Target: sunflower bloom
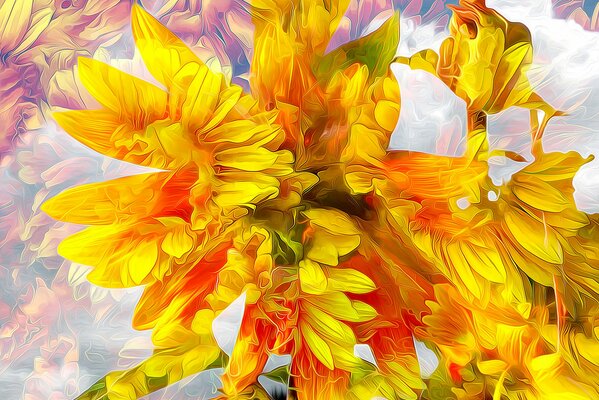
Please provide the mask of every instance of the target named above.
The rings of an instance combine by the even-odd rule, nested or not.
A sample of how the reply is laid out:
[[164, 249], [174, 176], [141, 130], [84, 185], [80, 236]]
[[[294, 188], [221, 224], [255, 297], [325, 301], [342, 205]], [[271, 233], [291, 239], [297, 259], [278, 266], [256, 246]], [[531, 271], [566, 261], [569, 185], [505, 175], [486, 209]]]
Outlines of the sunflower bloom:
[[[101, 153], [140, 165], [164, 170], [71, 189], [45, 203], [44, 210], [59, 220], [94, 225], [64, 241], [58, 249], [63, 256], [95, 267], [89, 277], [92, 282], [109, 287], [126, 287], [144, 284], [149, 297], [159, 290], [170, 301], [173, 311], [156, 308], [154, 314], [142, 306], [146, 301], [143, 296], [133, 325], [141, 328], [154, 327], [154, 345], [162, 349], [144, 364], [118, 378], [106, 377], [106, 387], [118, 392], [121, 386], [136, 390], [135, 397], [154, 390], [148, 380], [141, 386], [134, 384], [140, 376], [155, 376], [156, 368], [165, 368], [166, 383], [203, 369], [217, 358], [220, 353], [211, 334], [193, 333], [191, 326], [195, 312], [179, 315], [181, 302], [190, 302], [203, 291], [179, 292], [185, 286], [181, 279], [190, 280], [194, 274], [179, 274], [198, 263], [198, 272], [209, 274], [224, 265], [207, 259], [226, 259], [226, 235], [220, 245], [209, 239], [226, 231], [229, 226], [257, 204], [280, 194], [282, 183], [294, 179], [290, 165], [293, 159], [289, 152], [273, 150], [282, 142], [282, 130], [273, 123], [273, 112], [260, 112], [253, 101], [242, 93], [241, 88], [229, 84], [222, 75], [213, 73], [173, 35], [140, 8], [134, 8], [133, 26], [138, 46], [147, 62], [159, 63], [150, 69], [165, 90], [94, 60], [80, 59], [79, 70], [82, 82], [103, 108], [98, 110], [72, 111], [56, 114], [56, 119], [72, 136]], [[174, 329], [188, 334], [184, 337], [178, 336], [183, 348], [169, 334]], [[167, 276], [174, 285], [163, 285]], [[171, 357], [174, 361], [164, 364], [164, 357]], [[294, 186], [288, 184], [284, 191], [291, 192]], [[295, 185], [310, 184], [308, 178]], [[186, 360], [190, 358], [197, 360], [191, 366]], [[191, 347], [199, 354], [188, 354]], [[192, 341], [184, 339], [190, 335], [195, 336]]]

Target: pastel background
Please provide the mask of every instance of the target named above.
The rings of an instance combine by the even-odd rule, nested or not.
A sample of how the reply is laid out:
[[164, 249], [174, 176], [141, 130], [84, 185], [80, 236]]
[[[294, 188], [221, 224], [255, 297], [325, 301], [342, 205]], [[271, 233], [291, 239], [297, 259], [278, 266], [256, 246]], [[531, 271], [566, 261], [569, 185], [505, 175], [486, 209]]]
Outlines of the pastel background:
[[[76, 78], [76, 60], [79, 55], [98, 58], [134, 74], [150, 79], [133, 47], [129, 23], [132, 0], [2, 0], [0, 8], [0, 240], [0, 399], [70, 399], [111, 370], [130, 367], [151, 354], [149, 332], [134, 331], [130, 324], [133, 308], [142, 290], [108, 290], [90, 285], [84, 277], [89, 268], [67, 262], [55, 253], [58, 242], [79, 228], [56, 222], [38, 210], [41, 203], [68, 187], [141, 172], [142, 168], [109, 159], [86, 148], [64, 133], [51, 118], [51, 110], [86, 108], [94, 104]], [[490, 0], [486, 3], [512, 20], [525, 23], [532, 33], [536, 64], [528, 74], [537, 91], [556, 108], [573, 111], [568, 116], [551, 120], [545, 135], [545, 150], [575, 150], [584, 155], [599, 153], [599, 25], [599, 7], [596, 0]], [[204, 61], [221, 65], [237, 83], [246, 86], [252, 49], [252, 24], [244, 0], [142, 0], [142, 5], [185, 41]], [[464, 102], [433, 76], [398, 65], [394, 67], [402, 93], [402, 109], [391, 147], [443, 154], [460, 154], [464, 149], [466, 111]], [[332, 42], [336, 46], [374, 30], [395, 8], [402, 10], [401, 39], [397, 54], [406, 56], [425, 48], [437, 49], [447, 33], [449, 13], [443, 0], [354, 0]], [[493, 147], [529, 154], [528, 112], [512, 108], [490, 118], [490, 139]], [[216, 373], [206, 372], [147, 397], [151, 399], [209, 399], [218, 386]], [[580, 210], [599, 213], [599, 160], [584, 166], [575, 178], [576, 198]], [[218, 325], [221, 347], [232, 346], [238, 313], [234, 306]], [[510, 163], [498, 158], [491, 173], [496, 180], [507, 180], [514, 169]], [[435, 368], [435, 359], [421, 347], [419, 355], [423, 374]], [[270, 362], [272, 368], [287, 361], [281, 357]]]

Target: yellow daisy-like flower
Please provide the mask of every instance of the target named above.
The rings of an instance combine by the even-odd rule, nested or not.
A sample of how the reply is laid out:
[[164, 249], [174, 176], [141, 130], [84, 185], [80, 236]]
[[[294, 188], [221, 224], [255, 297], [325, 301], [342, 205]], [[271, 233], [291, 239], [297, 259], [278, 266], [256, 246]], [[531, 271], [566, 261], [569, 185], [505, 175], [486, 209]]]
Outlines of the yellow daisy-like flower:
[[[557, 332], [555, 321], [549, 314], [544, 302], [532, 306], [531, 318], [524, 318], [515, 310], [501, 300], [484, 307], [474, 305], [466, 300], [449, 285], [438, 285], [435, 290], [436, 300], [430, 303], [431, 315], [424, 317], [425, 326], [416, 332], [424, 340], [434, 340], [447, 362], [432, 379], [441, 380], [444, 372], [451, 382], [446, 384], [458, 399], [482, 398], [487, 393], [491, 393], [494, 400], [502, 397], [524, 399], [555, 399], [564, 398], [579, 399], [594, 398], [598, 383], [591, 377], [597, 374], [597, 366], [588, 367], [589, 374], [581, 374], [566, 353], [562, 353], [555, 342], [544, 340], [543, 332]], [[578, 342], [593, 341], [578, 332]], [[539, 285], [536, 290], [542, 291], [543, 287]]]
[[[105, 108], [98, 110], [71, 111], [55, 114], [56, 119], [71, 135], [92, 148], [109, 156], [144, 166], [165, 170], [161, 172], [125, 178], [112, 182], [80, 187], [65, 193], [46, 204], [46, 210], [57, 218], [79, 223], [106, 224], [131, 222], [137, 217], [178, 217], [194, 230], [203, 229], [215, 223], [225, 226], [225, 219], [239, 217], [243, 206], [251, 208], [280, 194], [282, 181], [292, 175], [293, 156], [289, 151], [276, 151], [284, 136], [280, 127], [274, 124], [275, 112], [260, 112], [254, 101], [238, 87], [227, 83], [222, 75], [212, 72], [179, 40], [137, 6], [133, 15], [133, 26], [136, 42], [151, 72], [166, 90], [117, 70], [105, 64], [89, 59], [80, 59], [80, 77], [85, 86]], [[93, 199], [102, 206], [89, 204], [86, 199]], [[144, 205], [136, 201], [148, 194]], [[188, 192], [187, 198], [180, 195]]]
[[[106, 377], [106, 387], [117, 394], [124, 384], [138, 396], [154, 390], [150, 378], [166, 379], [160, 386], [203, 369], [216, 360], [220, 352], [210, 331], [192, 331], [190, 323], [203, 311], [181, 307], [203, 293], [197, 283], [188, 286], [195, 273], [206, 274], [206, 291], [216, 279], [215, 272], [223, 266], [209, 258], [221, 256], [233, 223], [259, 204], [279, 196], [284, 199], [314, 182], [307, 174], [294, 174], [291, 165], [293, 157], [289, 151], [277, 149], [284, 137], [281, 128], [273, 123], [276, 113], [260, 110], [253, 99], [202, 63], [182, 42], [138, 6], [133, 10], [133, 29], [137, 44], [151, 72], [165, 89], [121, 72], [103, 63], [88, 59], [79, 59], [81, 81], [103, 107], [99, 110], [70, 111], [56, 114], [55, 118], [74, 138], [105, 155], [163, 171], [121, 178], [113, 181], [81, 186], [67, 191], [45, 203], [43, 209], [56, 219], [93, 226], [65, 240], [59, 247], [60, 255], [95, 267], [88, 277], [93, 283], [109, 287], [147, 286], [135, 316], [134, 325], [139, 328], [154, 328], [153, 340], [158, 349], [155, 355], [141, 366], [119, 377]], [[135, 384], [140, 378], [143, 384]]]
[[[399, 61], [407, 64], [414, 69], [422, 69], [436, 75], [458, 96], [466, 102], [469, 115], [469, 131], [480, 128], [475, 121], [481, 118], [480, 113], [495, 114], [512, 106], [517, 106], [531, 109], [531, 120], [536, 127], [532, 135], [534, 152], [540, 147], [544, 129], [551, 117], [564, 114], [549, 105], [534, 91], [527, 77], [527, 72], [532, 64], [533, 48], [530, 32], [524, 24], [509, 21], [496, 11], [487, 7], [484, 0], [460, 0], [460, 6], [449, 6], [454, 11], [450, 24], [450, 36], [442, 44], [438, 54], [431, 50], [424, 50], [408, 58], [400, 57]], [[539, 125], [537, 110], [543, 111], [543, 120]]]

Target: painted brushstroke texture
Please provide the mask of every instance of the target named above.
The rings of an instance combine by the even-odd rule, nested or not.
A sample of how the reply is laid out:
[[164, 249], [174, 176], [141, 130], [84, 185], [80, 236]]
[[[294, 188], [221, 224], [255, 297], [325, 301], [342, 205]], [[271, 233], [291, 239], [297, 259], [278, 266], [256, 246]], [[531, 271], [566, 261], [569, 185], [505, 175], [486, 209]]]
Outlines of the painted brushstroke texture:
[[599, 5], [596, 1], [590, 0], [552, 0], [553, 9], [556, 17], [561, 19], [572, 20], [581, 26], [586, 30], [595, 31], [599, 31]]
[[[325, 9], [319, 1], [141, 1], [106, 1], [6, 1], [0, 10], [1, 163], [0, 224], [0, 384], [8, 399], [66, 399], [106, 394], [113, 398], [190, 399], [195, 398], [279, 398], [290, 381], [299, 399], [338, 398], [593, 398], [597, 396], [597, 293], [596, 214], [599, 210], [597, 161], [586, 158], [598, 151], [597, 13], [589, 2], [491, 0], [485, 2], [458, 1], [331, 1]], [[531, 109], [544, 111], [531, 121]]]

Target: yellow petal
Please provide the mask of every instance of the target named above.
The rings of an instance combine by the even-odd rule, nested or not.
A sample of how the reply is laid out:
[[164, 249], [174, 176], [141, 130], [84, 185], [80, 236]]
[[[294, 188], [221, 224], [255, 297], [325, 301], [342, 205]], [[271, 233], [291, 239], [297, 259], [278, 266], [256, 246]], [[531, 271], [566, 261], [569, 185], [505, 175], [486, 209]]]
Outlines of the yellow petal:
[[181, 224], [181, 220], [177, 218], [161, 218], [161, 223], [165, 225], [169, 229], [161, 243], [161, 249], [167, 254], [176, 258], [180, 258], [185, 254], [192, 250], [194, 243], [193, 237], [187, 232], [187, 225]]
[[181, 134], [181, 128], [175, 124], [165, 126], [159, 121], [138, 129], [126, 121], [119, 120], [113, 111], [101, 110], [78, 110], [73, 111], [54, 113], [53, 116], [63, 129], [78, 141], [98, 152], [107, 156], [140, 165], [160, 169], [173, 169], [188, 165], [194, 148], [191, 138]]
[[532, 359], [529, 365], [530, 371], [533, 376], [535, 380], [542, 381], [555, 378], [559, 373], [560, 367], [563, 363], [563, 359], [559, 353], [553, 353], [539, 356]]
[[599, 353], [599, 341], [594, 338], [590, 338], [581, 333], [575, 335], [574, 340], [578, 351], [580, 355], [595, 365], [599, 366], [599, 359], [597, 356]]
[[478, 298], [481, 298], [482, 294], [480, 283], [473, 273], [471, 266], [462, 251], [462, 245], [461, 247], [458, 241], [447, 245], [445, 250], [451, 265], [454, 267], [459, 277], [471, 293]]
[[485, 361], [480, 361], [476, 364], [478, 368], [483, 374], [493, 376], [498, 376], [508, 368], [508, 365], [504, 361], [500, 360], [487, 360]]
[[215, 110], [213, 112], [209, 121], [201, 128], [205, 131], [212, 129], [222, 122], [229, 114], [234, 107], [237, 107], [242, 96], [243, 89], [240, 86], [232, 85], [222, 90], [219, 95], [219, 100]]
[[232, 148], [228, 150], [221, 151], [214, 156], [217, 164], [222, 166], [234, 168], [246, 171], [261, 171], [275, 168], [280, 175], [289, 175], [294, 171], [290, 165], [293, 163], [293, 154], [288, 151], [282, 151], [274, 152], [262, 147], [246, 147], [242, 148]]
[[590, 221], [587, 215], [583, 212], [577, 211], [574, 201], [570, 207], [558, 213], [548, 213], [545, 217], [546, 222], [551, 226], [557, 228], [561, 228], [575, 232], [589, 225]]
[[505, 224], [517, 243], [532, 254], [547, 262], [555, 264], [562, 264], [564, 259], [562, 248], [555, 233], [552, 228], [533, 218], [521, 211], [514, 209], [505, 213]]
[[176, 196], [184, 196], [193, 182], [193, 174], [187, 180], [184, 174], [176, 175], [161, 172], [157, 173], [143, 174], [120, 178], [109, 181], [78, 186], [65, 191], [44, 203], [41, 209], [55, 219], [78, 224], [97, 225], [106, 225], [114, 223], [121, 223], [129, 219], [137, 219], [157, 215], [168, 210], [174, 211], [181, 206], [181, 200]]
[[218, 176], [220, 181], [217, 187], [217, 194], [214, 198], [215, 203], [222, 208], [242, 206], [252, 206], [260, 202], [273, 198], [279, 194], [279, 181], [274, 177], [259, 173], [240, 172], [238, 173], [223, 173]]
[[87, 58], [80, 57], [78, 61], [80, 80], [93, 97], [104, 106], [115, 113], [115, 120], [124, 115], [124, 119], [139, 130], [154, 121], [165, 117], [167, 108], [167, 93], [159, 88], [145, 81], [125, 73], [102, 62]]
[[306, 296], [305, 300], [314, 306], [319, 308], [326, 312], [335, 318], [345, 321], [354, 322], [365, 322], [375, 318], [378, 314], [376, 310], [371, 306], [363, 302], [355, 300], [350, 300], [344, 293], [338, 292], [329, 292], [325, 294], [318, 294], [314, 296]]
[[171, 90], [176, 89], [179, 91], [183, 91], [185, 87], [181, 87], [179, 82], [174, 79], [176, 74], [186, 65], [191, 64], [204, 65], [202, 61], [177, 37], [157, 20], [138, 5], [134, 5], [132, 9], [132, 30], [136, 45], [140, 52], [146, 65], [153, 76]]
[[192, 326], [191, 327], [194, 332], [201, 336], [212, 335], [212, 322], [215, 317], [215, 312], [209, 309], [203, 309], [198, 311], [197, 311], [192, 322]]
[[377, 125], [375, 129], [361, 123], [354, 123], [350, 129], [350, 139], [341, 159], [349, 161], [358, 158], [374, 164], [378, 163], [387, 154], [388, 136], [388, 131], [382, 131]]
[[112, 112], [103, 110], [79, 110], [73, 111], [54, 113], [53, 117], [64, 130], [76, 139], [85, 145], [103, 154], [107, 154], [114, 150], [111, 138], [114, 133], [120, 134], [120, 131], [129, 127], [123, 122], [117, 120]]
[[303, 310], [302, 317], [306, 322], [312, 326], [315, 331], [324, 338], [329, 341], [349, 346], [355, 344], [356, 340], [354, 333], [347, 325], [337, 320], [327, 313], [307, 303]]
[[129, 287], [139, 285], [161, 277], [171, 268], [172, 257], [162, 252], [160, 248], [161, 241], [167, 233], [176, 229], [157, 222], [141, 220], [139, 224], [126, 226], [112, 225], [91, 227], [67, 238], [58, 247], [59, 254], [78, 263], [95, 267], [88, 276], [89, 280], [98, 285], [108, 287]]
[[521, 104], [527, 101], [532, 93], [532, 88], [526, 74], [526, 70], [530, 65], [532, 61], [532, 53], [533, 47], [531, 42], [519, 42], [507, 49], [500, 60], [495, 73], [497, 77], [502, 77], [498, 81], [494, 88], [493, 101], [489, 106], [489, 110], [497, 112], [514, 105]]
[[355, 343], [342, 344], [331, 342], [329, 345], [333, 356], [334, 364], [336, 368], [348, 371], [353, 371], [360, 370], [366, 368], [367, 363], [355, 355], [354, 350]]
[[351, 320], [351, 317], [345, 320], [352, 322], [363, 322], [368, 321], [375, 318], [379, 314], [375, 308], [364, 302], [356, 300], [352, 300], [351, 304], [356, 313], [356, 318]]
[[521, 177], [515, 176], [513, 182], [510, 186], [514, 194], [524, 203], [542, 211], [559, 213], [574, 205], [574, 198], [569, 198], [562, 192], [556, 188], [538, 178], [534, 177], [527, 179], [526, 175]]
[[438, 54], [432, 50], [428, 49], [425, 49], [414, 54], [408, 58], [404, 57], [398, 57], [397, 62], [407, 65], [414, 70], [423, 70], [435, 76], [438, 76], [437, 71], [437, 66], [439, 58]]
[[[553, 286], [553, 274], [556, 272], [550, 267], [552, 266], [543, 262], [538, 264], [530, 261], [531, 260], [524, 255], [528, 252], [519, 246], [508, 245], [506, 246], [507, 254], [517, 267], [529, 276], [533, 280], [546, 286]], [[504, 240], [508, 241], [510, 240], [507, 236]], [[526, 296], [520, 298], [524, 299]]]
[[306, 293], [315, 294], [319, 294], [324, 293], [327, 289], [327, 278], [321, 266], [317, 262], [307, 259], [299, 262], [299, 278], [302, 291]]
[[340, 291], [358, 294], [368, 293], [376, 289], [375, 283], [366, 275], [356, 270], [348, 268], [327, 268], [326, 272], [329, 278], [328, 283], [330, 289]]
[[304, 340], [316, 358], [325, 366], [331, 370], [335, 368], [330, 347], [315, 331], [309, 324], [300, 321], [299, 325], [299, 329]]
[[[202, 128], [212, 117], [218, 103], [223, 79], [222, 75], [213, 74], [206, 65], [201, 65], [191, 80], [187, 85], [188, 86], [185, 99], [182, 104], [181, 115], [183, 126], [191, 132], [195, 132]], [[235, 105], [236, 99], [226, 104], [231, 105], [227, 111]], [[242, 91], [237, 91], [237, 99], [238, 99]], [[222, 120], [226, 113], [219, 118]]]
[[310, 247], [306, 254], [307, 258], [326, 265], [335, 266], [339, 264], [339, 257], [346, 255], [355, 250], [359, 246], [361, 241], [360, 236], [354, 235], [349, 236], [343, 235], [334, 236], [325, 232], [317, 232], [313, 234], [313, 239]]
[[277, 135], [281, 134], [280, 128], [269, 124], [267, 120], [257, 121], [254, 119], [241, 119], [224, 123], [216, 127], [205, 134], [202, 139], [207, 142], [216, 143], [253, 143], [264, 140], [269, 143]]
[[126, 234], [122, 233], [115, 227], [109, 226], [107, 227], [95, 227], [89, 228], [66, 239], [59, 245], [58, 252], [64, 257], [85, 265], [95, 266], [94, 270], [88, 275], [88, 279], [95, 284], [107, 287], [127, 287], [141, 284], [150, 273], [156, 264], [158, 255], [157, 249], [158, 243], [144, 241], [138, 238], [129, 239]]
[[359, 234], [360, 232], [355, 223], [349, 218], [347, 214], [337, 210], [317, 208], [304, 211], [303, 214], [307, 216], [310, 220], [310, 223], [325, 229], [333, 233], [348, 235]]
[[382, 100], [376, 103], [375, 110], [375, 118], [377, 123], [384, 129], [388, 131], [393, 131], [398, 121], [400, 108], [399, 104], [386, 100]]
[[463, 241], [460, 245], [461, 250], [470, 267], [484, 278], [492, 282], [502, 283], [505, 282], [507, 275], [506, 268], [500, 255], [500, 254], [495, 247], [499, 245], [498, 243], [492, 243], [486, 248], [483, 242], [479, 245]]

